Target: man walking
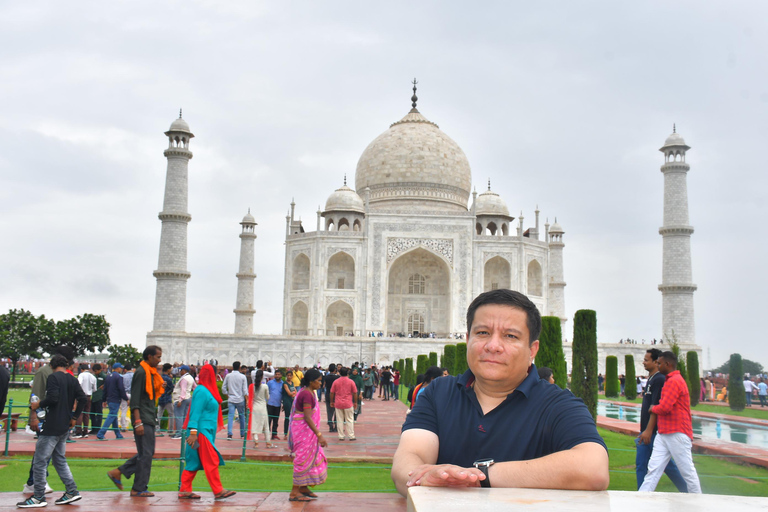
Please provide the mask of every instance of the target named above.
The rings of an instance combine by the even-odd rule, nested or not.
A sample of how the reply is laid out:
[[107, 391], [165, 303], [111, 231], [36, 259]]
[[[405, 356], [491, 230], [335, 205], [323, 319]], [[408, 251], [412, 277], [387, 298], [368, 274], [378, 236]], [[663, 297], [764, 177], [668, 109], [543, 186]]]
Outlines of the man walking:
[[[112, 365], [113, 372], [105, 379], [104, 386], [104, 399], [108, 408], [108, 414], [106, 420], [97, 434], [97, 440], [104, 440], [108, 429], [114, 425], [114, 430], [117, 439], [123, 439], [124, 437], [121, 433], [119, 428], [117, 415], [122, 401], [127, 401], [128, 397], [124, 387], [124, 383], [122, 376], [123, 365], [117, 362]], [[103, 409], [105, 404], [101, 404]]]
[[354, 411], [357, 407], [358, 395], [358, 390], [355, 384], [348, 376], [349, 368], [341, 368], [339, 371], [340, 377], [333, 382], [330, 393], [331, 401], [331, 407], [335, 408], [337, 421], [341, 424], [341, 428], [338, 432], [340, 441], [345, 440], [345, 432], [350, 441], [356, 441], [354, 429]]
[[754, 383], [746, 374], [743, 378], [743, 385], [745, 390], [746, 398], [746, 403], [747, 407], [751, 407], [753, 394], [758, 388]]
[[76, 378], [67, 372], [69, 363], [63, 355], [57, 354], [51, 360], [50, 365], [53, 370], [46, 383], [46, 395], [44, 399], [31, 404], [32, 415], [36, 415], [36, 411], [41, 408], [47, 412], [44, 423], [37, 441], [33, 460], [34, 482], [34, 494], [25, 501], [17, 503], [18, 508], [35, 508], [47, 506], [45, 495], [46, 487], [46, 472], [48, 464], [52, 460], [55, 468], [66, 489], [64, 495], [54, 502], [58, 505], [67, 504], [82, 499], [66, 460], [66, 445], [70, 429], [74, 426], [76, 417], [80, 415], [86, 403], [86, 397]]
[[759, 400], [760, 398], [761, 407], [766, 407], [766, 402], [768, 398], [768, 386], [765, 382], [765, 379], [761, 379], [758, 385], [757, 384]]
[[96, 389], [91, 397], [91, 409], [90, 416], [91, 428], [88, 434], [97, 435], [103, 422], [103, 403], [105, 402], [104, 397], [104, 385], [106, 374], [103, 370], [101, 364], [97, 363], [93, 365], [93, 373], [96, 380]]
[[77, 418], [75, 425], [75, 432], [72, 438], [75, 439], [88, 437], [88, 433], [90, 413], [92, 405], [92, 396], [96, 389], [96, 379], [86, 363], [81, 363], [79, 369], [78, 381], [86, 397], [82, 412]]
[[163, 437], [164, 435], [161, 431], [161, 421], [165, 412], [167, 412], [167, 431], [171, 437], [174, 435], [174, 412], [172, 396], [174, 386], [172, 378], [172, 365], [169, 363], [165, 363], [162, 368], [162, 376], [164, 383], [164, 391], [158, 400], [157, 421], [156, 437]]
[[[278, 369], [274, 373], [274, 378], [268, 381], [267, 384], [269, 392], [269, 397], [267, 403], [267, 408], [270, 428], [272, 433], [272, 440], [279, 440], [278, 431], [280, 411], [282, 404], [282, 394], [283, 390], [282, 371]], [[287, 415], [290, 416], [290, 410]]]
[[[657, 415], [650, 412], [651, 407], [659, 404], [666, 377], [658, 371], [658, 359], [662, 352], [658, 349], [654, 348], [646, 351], [643, 362], [644, 369], [649, 372], [649, 378], [646, 383], [642, 397], [641, 418], [641, 434], [636, 440], [636, 473], [638, 490], [645, 479], [648, 469], [648, 463], [651, 457], [653, 446], [657, 433]], [[674, 461], [670, 460], [665, 469], [667, 475], [680, 492], [687, 492], [687, 486]]]
[[659, 404], [652, 407], [651, 412], [657, 415], [658, 433], [655, 439], [647, 473], [639, 491], [654, 491], [663, 472], [671, 458], [674, 459], [687, 485], [687, 492], [692, 493], [701, 493], [700, 482], [692, 458], [691, 450], [693, 434], [691, 420], [689, 392], [685, 381], [677, 369], [677, 357], [672, 351], [662, 352], [658, 359], [659, 372], [666, 376], [666, 381], [661, 393]]
[[335, 415], [335, 409], [331, 404], [331, 389], [333, 384], [339, 377], [336, 364], [332, 363], [328, 367], [328, 371], [323, 378], [324, 388], [325, 386], [327, 420], [329, 428], [329, 432], [337, 432], [337, 425]]
[[237, 412], [240, 429], [240, 434], [241, 438], [246, 438], [245, 405], [245, 400], [248, 394], [248, 390], [247, 379], [241, 369], [241, 364], [238, 360], [233, 363], [233, 371], [226, 376], [222, 384], [221, 392], [228, 396], [228, 429], [227, 440], [232, 440], [233, 436], [233, 431], [232, 429], [235, 412]]
[[190, 407], [192, 393], [197, 384], [194, 379], [190, 374], [190, 367], [187, 365], [181, 365], [179, 368], [180, 377], [174, 388], [172, 396], [175, 413], [175, 432], [171, 439], [181, 439], [181, 431]]
[[111, 470], [107, 474], [110, 479], [118, 488], [122, 490], [121, 476], [125, 475], [128, 479], [135, 474], [134, 482], [130, 493], [131, 497], [151, 497], [155, 495], [147, 490], [155, 448], [156, 401], [163, 392], [164, 382], [157, 369], [162, 357], [162, 351], [159, 346], [149, 345], [143, 352], [143, 360], [133, 376], [132, 383], [130, 406], [137, 454], [116, 469]]
[[127, 399], [122, 400], [120, 404], [118, 421], [121, 432], [126, 432], [130, 422], [129, 402], [131, 395], [132, 381], [135, 371], [131, 364], [126, 364], [122, 372], [122, 376], [124, 388], [127, 394]]

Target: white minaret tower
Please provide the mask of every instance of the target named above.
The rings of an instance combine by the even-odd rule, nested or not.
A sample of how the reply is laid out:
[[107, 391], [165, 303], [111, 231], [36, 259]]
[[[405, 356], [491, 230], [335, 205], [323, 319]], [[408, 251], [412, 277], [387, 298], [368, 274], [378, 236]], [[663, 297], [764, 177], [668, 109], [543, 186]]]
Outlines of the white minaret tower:
[[249, 209], [241, 223], [242, 231], [240, 235], [241, 243], [239, 270], [236, 275], [238, 282], [236, 305], [234, 312], [236, 316], [235, 325], [235, 335], [253, 335], [253, 316], [255, 312], [253, 308], [254, 290], [254, 280], [256, 276], [253, 269], [254, 263], [254, 242], [257, 237], [254, 231], [257, 224]]
[[564, 231], [555, 218], [554, 224], [551, 227], [547, 224], [545, 228], [545, 236], [548, 237], [549, 247], [549, 261], [548, 306], [549, 310], [548, 315], [560, 317], [561, 323], [561, 328], [563, 335], [565, 332], [565, 326], [568, 319], [565, 315], [565, 299], [564, 288], [567, 284], [564, 280], [563, 252], [564, 246], [563, 238]]
[[158, 268], [153, 273], [157, 282], [153, 331], [185, 331], [186, 299], [186, 291], [187, 281], [191, 275], [187, 269], [187, 231], [191, 216], [188, 212], [188, 164], [193, 155], [189, 148], [190, 139], [194, 137], [187, 123], [182, 119], [180, 110], [180, 115], [165, 133], [169, 140], [169, 145], [164, 154], [168, 160], [163, 211], [158, 214], [162, 224]]
[[662, 334], [665, 339], [671, 338], [673, 333], [679, 343], [695, 344], [693, 294], [697, 287], [692, 281], [690, 238], [694, 230], [689, 221], [687, 190], [687, 173], [690, 168], [685, 159], [686, 151], [690, 149], [673, 126], [673, 133], [666, 140], [660, 151], [664, 153], [665, 161], [660, 170], [664, 175], [664, 205], [663, 226], [658, 230], [663, 238], [663, 268], [662, 283], [658, 288], [662, 294]]

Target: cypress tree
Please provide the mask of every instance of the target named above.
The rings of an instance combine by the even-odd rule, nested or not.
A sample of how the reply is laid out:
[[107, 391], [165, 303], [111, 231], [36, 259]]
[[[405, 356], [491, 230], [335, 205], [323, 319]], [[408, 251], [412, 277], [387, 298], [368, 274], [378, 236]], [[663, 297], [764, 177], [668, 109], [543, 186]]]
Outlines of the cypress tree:
[[447, 369], [451, 375], [455, 375], [456, 344], [449, 344], [444, 346], [444, 354], [443, 367]]
[[728, 390], [728, 400], [730, 408], [735, 411], [742, 411], [746, 406], [746, 398], [745, 389], [743, 383], [743, 363], [741, 354], [735, 353], [730, 356]]
[[562, 338], [561, 323], [559, 317], [549, 316], [544, 316], [542, 319], [542, 329], [539, 339], [539, 350], [535, 358], [535, 363], [537, 367], [548, 367], [553, 370], [555, 382], [558, 386], [564, 389], [567, 385], [567, 378], [566, 365], [562, 345]]
[[467, 343], [463, 342], [456, 345], [455, 365], [453, 375], [461, 375], [468, 369], [467, 360]]
[[427, 366], [437, 366], [438, 364], [438, 360], [437, 353], [435, 352], [430, 352], [429, 355], [429, 359], [428, 357], [429, 365]]
[[634, 358], [632, 354], [625, 354], [625, 376], [626, 380], [625, 389], [625, 397], [629, 400], [634, 400], [637, 396], [637, 380], [635, 368]]
[[606, 359], [605, 392], [605, 398], [615, 398], [619, 397], [620, 391], [620, 383], [618, 375], [618, 360], [617, 356], [607, 356]]
[[398, 370], [399, 361], [397, 360], [396, 360], [392, 362], [392, 366], [394, 370]]
[[701, 376], [699, 368], [698, 354], [694, 351], [688, 351], [686, 355], [687, 368], [689, 376], [690, 404], [694, 406], [698, 405], [701, 391]]
[[405, 358], [405, 369], [406, 385], [411, 386], [415, 384], [415, 380], [413, 372], [413, 358]]
[[428, 356], [424, 354], [417, 355], [416, 373], [417, 377], [420, 374], [424, 374], [429, 366], [429, 360]]
[[575, 396], [582, 398], [593, 417], [596, 418], [597, 414], [598, 389], [597, 380], [597, 341], [596, 312], [592, 310], [580, 310], [575, 313], [574, 322], [572, 371], [571, 390]]

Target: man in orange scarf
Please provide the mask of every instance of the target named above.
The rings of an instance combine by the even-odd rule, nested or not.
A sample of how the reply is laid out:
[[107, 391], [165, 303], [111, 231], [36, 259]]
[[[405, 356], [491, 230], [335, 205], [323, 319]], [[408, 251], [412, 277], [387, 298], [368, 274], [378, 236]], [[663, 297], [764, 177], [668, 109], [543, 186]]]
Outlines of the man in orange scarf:
[[157, 400], [163, 392], [164, 382], [157, 369], [162, 357], [162, 350], [157, 346], [151, 345], [146, 347], [143, 353], [143, 360], [134, 375], [131, 385], [131, 397], [130, 404], [135, 441], [137, 448], [137, 454], [119, 467], [108, 472], [107, 476], [120, 490], [124, 489], [121, 480], [122, 474], [128, 478], [135, 474], [134, 482], [131, 491], [131, 497], [150, 497], [155, 495], [147, 490], [155, 448], [156, 406]]

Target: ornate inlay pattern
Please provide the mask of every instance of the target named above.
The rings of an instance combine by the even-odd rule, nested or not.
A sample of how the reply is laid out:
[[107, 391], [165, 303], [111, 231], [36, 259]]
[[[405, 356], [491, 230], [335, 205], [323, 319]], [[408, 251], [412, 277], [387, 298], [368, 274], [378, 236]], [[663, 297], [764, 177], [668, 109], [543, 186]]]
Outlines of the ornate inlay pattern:
[[325, 296], [325, 310], [333, 303], [337, 301], [341, 301], [345, 302], [351, 306], [354, 311], [355, 307], [355, 301], [354, 297], [332, 296]]
[[423, 247], [443, 256], [453, 266], [453, 239], [395, 238], [387, 238], [387, 264], [391, 263], [398, 255], [410, 249], [417, 247]]

